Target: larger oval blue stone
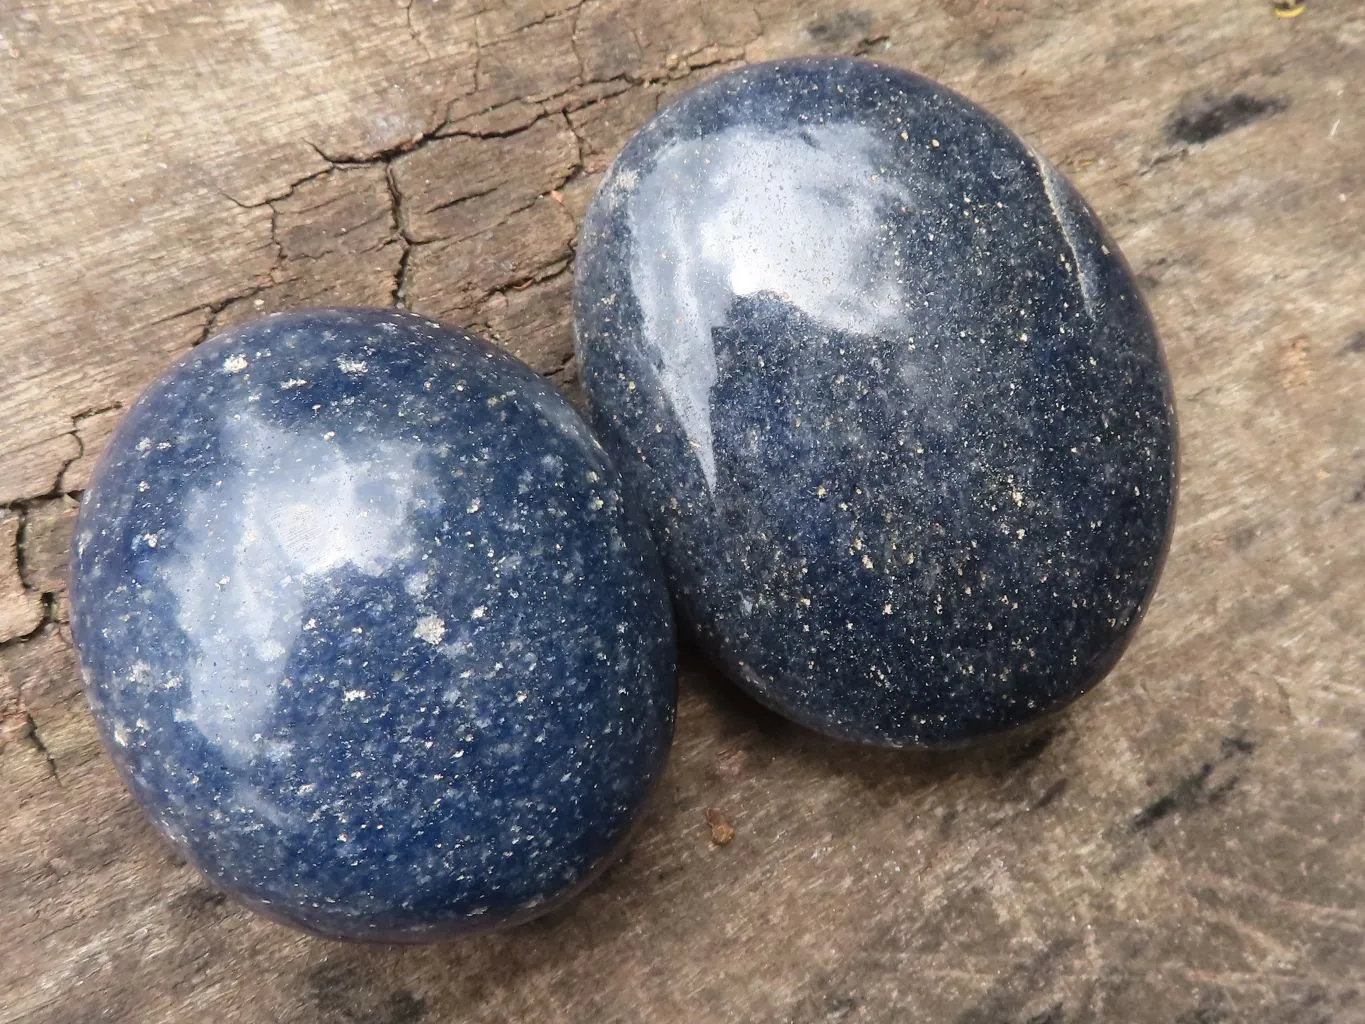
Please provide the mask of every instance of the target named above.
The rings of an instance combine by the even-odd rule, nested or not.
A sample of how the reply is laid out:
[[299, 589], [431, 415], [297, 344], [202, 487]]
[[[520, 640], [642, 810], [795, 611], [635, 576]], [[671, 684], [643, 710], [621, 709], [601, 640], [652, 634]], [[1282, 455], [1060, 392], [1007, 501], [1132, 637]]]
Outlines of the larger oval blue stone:
[[324, 310], [272, 317], [227, 333], [191, 352], [152, 386], [129, 412], [103, 458], [79, 515], [73, 561], [71, 620], [89, 697], [109, 749], [132, 791], [161, 831], [214, 882], [275, 918], [338, 937], [413, 941], [514, 921], [541, 912], [586, 882], [619, 848], [665, 760], [675, 706], [673, 627], [660, 567], [644, 527], [627, 513], [609, 460], [564, 398], [517, 360], [462, 332], [398, 311]]
[[1152, 323], [1116, 248], [1078, 194], [1049, 163], [989, 115], [929, 80], [869, 61], [783, 60], [718, 77], [661, 112], [633, 138], [605, 176], [578, 243], [576, 343], [599, 437], [621, 467], [630, 497], [650, 517], [679, 609], [707, 653], [751, 694], [797, 721], [843, 738], [896, 746], [952, 743], [1018, 724], [1067, 702], [1095, 683], [1117, 659], [1155, 585], [1172, 525], [1177, 437], [1170, 388]]

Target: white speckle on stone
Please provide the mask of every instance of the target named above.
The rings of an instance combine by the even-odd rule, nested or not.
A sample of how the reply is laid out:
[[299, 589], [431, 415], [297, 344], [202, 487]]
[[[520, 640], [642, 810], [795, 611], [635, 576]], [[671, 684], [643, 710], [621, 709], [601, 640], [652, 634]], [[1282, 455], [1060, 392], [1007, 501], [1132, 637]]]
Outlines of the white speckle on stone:
[[434, 645], [440, 643], [446, 632], [445, 622], [440, 617], [433, 615], [426, 615], [419, 619], [413, 633], [415, 637]]
[[466, 510], [469, 514], [477, 513], [482, 508], [481, 499], [476, 498], [468, 503]]
[[366, 373], [367, 365], [365, 361], [344, 356], [337, 358], [337, 366], [344, 372], [354, 374]]
[[282, 390], [288, 390], [300, 387], [305, 386], [310, 382], [300, 378], [292, 378], [283, 382], [280, 386]]
[[223, 371], [230, 374], [238, 373], [247, 368], [249, 364], [248, 360], [239, 352], [228, 357], [223, 361], [222, 366]]
[[475, 620], [483, 619], [486, 615], [488, 610], [486, 606], [481, 605], [475, 608], [470, 617]]
[[366, 698], [368, 696], [367, 691], [360, 689], [351, 689], [343, 692], [343, 701], [347, 703]]

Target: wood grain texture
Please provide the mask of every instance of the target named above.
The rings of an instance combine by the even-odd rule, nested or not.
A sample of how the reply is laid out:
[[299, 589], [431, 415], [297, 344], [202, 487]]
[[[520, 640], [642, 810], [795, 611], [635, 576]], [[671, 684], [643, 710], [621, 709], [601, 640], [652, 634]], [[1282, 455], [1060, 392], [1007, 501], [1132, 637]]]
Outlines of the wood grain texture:
[[[1267, 0], [718, 0], [353, 1], [204, 4], [189, 0], [21, 0], [0, 6], [0, 595], [0, 1022], [195, 1021], [375, 1024], [541, 1021], [955, 1022], [959, 1024], [1365, 1022], [1365, 402], [1365, 13], [1358, 4], [1312, 0], [1298, 19], [1276, 19]], [[663, 786], [626, 858], [569, 908], [511, 933], [429, 948], [350, 947], [308, 938], [257, 919], [208, 888], [145, 824], [101, 753], [64, 630], [64, 559], [74, 503], [122, 410], [168, 361], [228, 322], [301, 303], [396, 303], [479, 328], [562, 384], [575, 385], [569, 321], [574, 232], [602, 171], [632, 130], [681, 89], [745, 60], [812, 52], [865, 53], [930, 74], [993, 109], [1070, 174], [1110, 225], [1144, 284], [1166, 341], [1182, 416], [1183, 484], [1179, 526], [1163, 584], [1137, 642], [1106, 684], [1050, 724], [976, 751], [897, 756], [832, 745], [765, 714], [693, 664], [685, 666], [677, 745]]]

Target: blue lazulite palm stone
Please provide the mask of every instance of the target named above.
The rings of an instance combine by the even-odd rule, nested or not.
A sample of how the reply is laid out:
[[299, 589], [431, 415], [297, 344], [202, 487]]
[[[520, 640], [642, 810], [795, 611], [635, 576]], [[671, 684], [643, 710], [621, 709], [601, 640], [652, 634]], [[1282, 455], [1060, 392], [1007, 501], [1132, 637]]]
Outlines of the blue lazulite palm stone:
[[1114, 665], [1156, 584], [1173, 519], [1176, 437], [1170, 385], [1152, 323], [1121, 256], [1079, 195], [1048, 162], [987, 113], [922, 77], [865, 61], [821, 58], [755, 65], [713, 80], [662, 111], [629, 142], [605, 177], [580, 234], [575, 301], [577, 349], [598, 435], [623, 472], [627, 495], [647, 516], [664, 558], [677, 608], [707, 653], [748, 692], [797, 721], [839, 737], [898, 747], [953, 743], [1019, 724], [1080, 695]]
[[192, 351], [146, 391], [119, 428], [84, 499], [73, 554], [71, 621], [96, 719], [124, 779], [160, 830], [217, 884], [268, 915], [336, 937], [415, 941], [514, 921], [544, 910], [586, 882], [623, 841], [666, 757], [675, 707], [673, 626], [660, 566], [645, 529], [623, 507], [616, 473], [580, 418], [559, 394], [517, 360], [461, 332], [397, 311], [323, 310], [276, 316], [233, 330]]

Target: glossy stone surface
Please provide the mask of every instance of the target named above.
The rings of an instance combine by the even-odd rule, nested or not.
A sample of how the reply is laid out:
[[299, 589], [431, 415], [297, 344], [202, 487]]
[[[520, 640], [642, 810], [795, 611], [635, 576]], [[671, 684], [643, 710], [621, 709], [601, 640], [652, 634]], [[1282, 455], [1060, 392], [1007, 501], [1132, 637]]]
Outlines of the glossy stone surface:
[[1121, 257], [1076, 191], [1039, 155], [985, 112], [920, 76], [868, 62], [833, 58], [759, 64], [713, 80], [662, 111], [632, 139], [606, 175], [580, 235], [575, 299], [577, 348], [598, 434], [622, 471], [629, 497], [646, 513], [666, 564], [677, 609], [708, 655], [753, 696], [797, 721], [835, 736], [890, 746], [946, 745], [1019, 724], [1071, 700], [1096, 682], [1118, 658], [1156, 583], [1173, 519], [1176, 442], [1171, 390], [1152, 323]]
[[189, 353], [146, 392], [121, 424], [84, 499], [73, 556], [71, 619], [96, 720], [126, 781], [158, 828], [215, 883], [278, 919], [337, 937], [415, 941], [514, 921], [548, 909], [603, 867], [625, 837], [665, 760], [675, 709], [675, 638], [661, 570], [644, 526], [626, 512], [609, 461], [567, 401], [519, 361], [461, 332], [397, 311], [325, 310], [275, 316], [226, 333]]

